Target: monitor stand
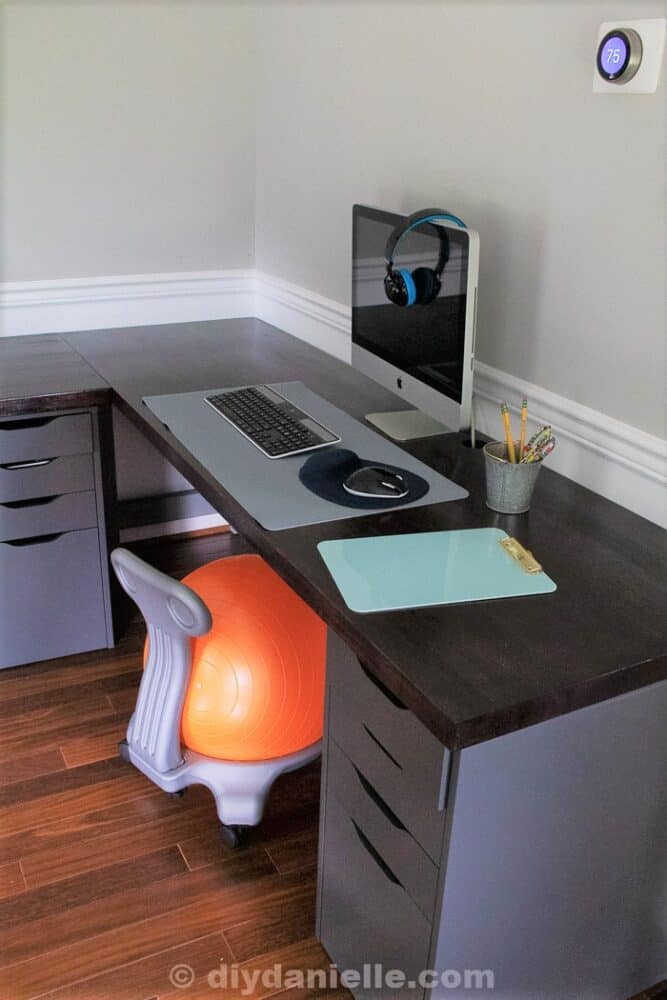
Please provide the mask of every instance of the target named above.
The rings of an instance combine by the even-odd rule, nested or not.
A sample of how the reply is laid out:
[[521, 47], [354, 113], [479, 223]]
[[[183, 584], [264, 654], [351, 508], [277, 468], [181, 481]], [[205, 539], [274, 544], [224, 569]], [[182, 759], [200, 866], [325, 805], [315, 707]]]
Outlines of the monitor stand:
[[393, 440], [404, 441], [441, 434], [448, 433], [449, 429], [428, 415], [417, 409], [398, 411], [371, 413], [364, 418]]

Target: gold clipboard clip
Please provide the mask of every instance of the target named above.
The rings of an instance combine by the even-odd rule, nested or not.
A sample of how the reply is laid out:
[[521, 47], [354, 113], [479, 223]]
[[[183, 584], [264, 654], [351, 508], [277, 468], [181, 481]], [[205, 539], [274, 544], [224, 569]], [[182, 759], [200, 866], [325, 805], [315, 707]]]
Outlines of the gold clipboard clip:
[[529, 574], [534, 574], [542, 572], [543, 568], [530, 551], [526, 549], [514, 537], [509, 537], [501, 539], [499, 543], [508, 554], [519, 564], [523, 571]]

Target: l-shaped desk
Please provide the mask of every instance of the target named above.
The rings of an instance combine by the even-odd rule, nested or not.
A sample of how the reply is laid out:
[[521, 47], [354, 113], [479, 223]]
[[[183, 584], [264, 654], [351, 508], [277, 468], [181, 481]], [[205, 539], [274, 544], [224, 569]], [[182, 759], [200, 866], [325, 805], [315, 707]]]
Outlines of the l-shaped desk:
[[[59, 476], [71, 499], [90, 493], [103, 576], [98, 646], [113, 641], [106, 557], [117, 536], [111, 408], [116, 405], [330, 626], [317, 931], [339, 967], [361, 969], [364, 964], [452, 973], [444, 985], [428, 979], [433, 997], [465, 995], [465, 974], [491, 969], [497, 997], [623, 997], [664, 976], [665, 917], [662, 887], [667, 810], [663, 767], [667, 753], [667, 639], [664, 632], [667, 547], [663, 530], [545, 468], [541, 474], [529, 516], [503, 516], [486, 509], [482, 455], [455, 433], [409, 443], [405, 449], [470, 491], [465, 500], [274, 532], [265, 530], [144, 406], [141, 397], [224, 386], [298, 380], [360, 420], [366, 412], [395, 408], [396, 398], [344, 364], [258, 320], [239, 319], [0, 340], [0, 494], [19, 461], [3, 459], [2, 447], [17, 427], [39, 461], [34, 441], [52, 417], [89, 415], [93, 425], [92, 472], [68, 459]], [[485, 526], [501, 526], [533, 551], [559, 586], [554, 595], [364, 615], [346, 608], [316, 549], [325, 539]], [[33, 515], [29, 486], [8, 502], [0, 495], [0, 571], [4, 574], [24, 540], [1, 533], [5, 525]], [[93, 532], [93, 524], [63, 525], [52, 535]], [[30, 573], [39, 575], [41, 545], [31, 545]], [[12, 584], [3, 583], [0, 616]], [[267, 461], [266, 489], [271, 489], [271, 463]]]

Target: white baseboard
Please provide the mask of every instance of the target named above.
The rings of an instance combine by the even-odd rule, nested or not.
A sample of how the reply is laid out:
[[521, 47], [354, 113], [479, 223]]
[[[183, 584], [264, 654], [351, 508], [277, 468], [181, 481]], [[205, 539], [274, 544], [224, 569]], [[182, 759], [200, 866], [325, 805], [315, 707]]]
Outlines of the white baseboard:
[[343, 361], [350, 363], [351, 349], [350, 333], [351, 321], [351, 308], [280, 279], [258, 272], [256, 276], [256, 317], [308, 342]]
[[483, 433], [496, 437], [499, 432], [499, 404], [505, 400], [518, 417], [520, 401], [525, 396], [530, 402], [529, 434], [545, 423], [553, 426], [557, 439], [557, 448], [549, 459], [549, 466], [570, 479], [663, 526], [667, 526], [667, 442], [590, 408], [486, 365], [476, 362], [473, 403], [476, 426]]
[[254, 315], [255, 272], [249, 268], [217, 271], [138, 275], [5, 283], [0, 286], [1, 336], [66, 332], [82, 330], [242, 317]]
[[[1, 335], [41, 333], [255, 316], [349, 363], [351, 308], [284, 280], [249, 269], [233, 269], [221, 271], [22, 282], [0, 284]], [[498, 401], [505, 399], [512, 404], [527, 396], [533, 423], [551, 423], [558, 438], [558, 447], [549, 459], [549, 466], [573, 480], [655, 522], [667, 526], [667, 442], [550, 391], [478, 362], [475, 369], [474, 408], [477, 427], [492, 436], [498, 433]]]
[[222, 527], [227, 523], [220, 515], [212, 514], [174, 520], [155, 524], [143, 525], [121, 529], [120, 534], [120, 542], [122, 543], [202, 530], [214, 527]]

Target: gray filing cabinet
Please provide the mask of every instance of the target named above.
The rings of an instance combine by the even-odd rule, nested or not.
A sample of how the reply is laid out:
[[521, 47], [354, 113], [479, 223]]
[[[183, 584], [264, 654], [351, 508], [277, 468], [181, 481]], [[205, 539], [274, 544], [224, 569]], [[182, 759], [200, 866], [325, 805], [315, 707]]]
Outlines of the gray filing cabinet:
[[46, 413], [0, 419], [0, 668], [113, 645], [110, 603], [104, 494], [106, 486], [102, 477], [100, 415], [97, 408], [81, 411]]
[[[450, 754], [404, 705], [372, 677], [345, 643], [329, 630], [327, 670], [327, 728], [323, 772], [318, 899], [318, 936], [339, 969], [363, 970], [365, 963], [380, 963], [387, 969], [399, 969], [415, 979], [428, 965], [437, 899], [445, 815], [444, 808]], [[355, 997], [378, 996], [377, 992], [362, 985], [354, 990]], [[391, 996], [419, 996], [415, 990], [392, 990]]]

